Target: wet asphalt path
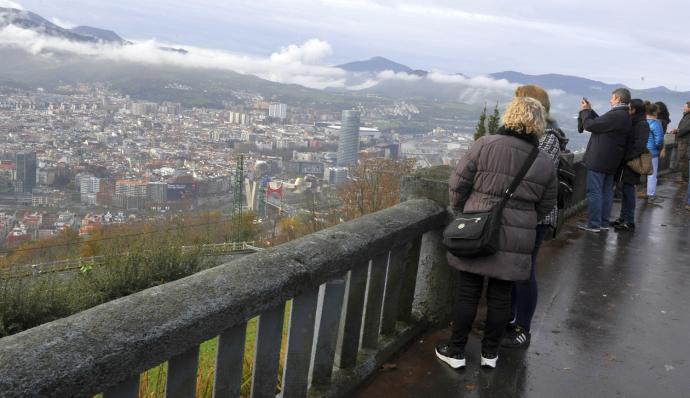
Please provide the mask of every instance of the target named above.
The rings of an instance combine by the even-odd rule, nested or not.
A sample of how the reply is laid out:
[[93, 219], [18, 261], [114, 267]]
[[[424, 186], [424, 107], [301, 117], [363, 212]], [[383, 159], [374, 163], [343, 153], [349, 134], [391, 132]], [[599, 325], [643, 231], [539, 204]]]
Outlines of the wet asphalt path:
[[[646, 206], [638, 199], [637, 228], [634, 234], [612, 232], [594, 234], [576, 230], [572, 220], [557, 239], [546, 244], [541, 251], [537, 270], [540, 292], [539, 302], [532, 327], [532, 344], [527, 350], [502, 349], [497, 367], [494, 371], [479, 369], [479, 340], [474, 335], [467, 349], [468, 368], [464, 370], [452, 370], [435, 358], [433, 350], [435, 342], [448, 337], [448, 330], [430, 331], [392, 362], [396, 364], [395, 370], [382, 371], [358, 392], [357, 397], [592, 397], [690, 397], [690, 212], [683, 209], [686, 189], [668, 181], [659, 187], [659, 195], [666, 200], [661, 206]], [[614, 214], [620, 208], [616, 203]]]

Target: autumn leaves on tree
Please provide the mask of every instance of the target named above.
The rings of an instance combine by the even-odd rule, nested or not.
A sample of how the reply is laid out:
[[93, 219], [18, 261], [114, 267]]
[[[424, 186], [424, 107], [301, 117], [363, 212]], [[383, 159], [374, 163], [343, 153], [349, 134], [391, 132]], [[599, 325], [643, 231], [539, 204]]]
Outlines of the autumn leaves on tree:
[[373, 159], [361, 161], [357, 167], [351, 170], [351, 180], [339, 189], [338, 194], [342, 202], [342, 215], [345, 220], [349, 220], [393, 206], [400, 202], [400, 183], [403, 176], [412, 172], [415, 163], [414, 159], [398, 160]]

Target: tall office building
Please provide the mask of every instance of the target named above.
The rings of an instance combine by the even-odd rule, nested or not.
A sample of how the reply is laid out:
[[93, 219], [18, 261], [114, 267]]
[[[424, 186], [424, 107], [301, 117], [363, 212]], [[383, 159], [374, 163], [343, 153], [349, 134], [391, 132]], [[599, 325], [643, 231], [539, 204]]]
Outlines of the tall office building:
[[167, 196], [168, 184], [165, 182], [149, 182], [147, 185], [147, 200], [159, 204], [165, 203], [167, 200]]
[[131, 103], [131, 111], [133, 115], [138, 116], [147, 115], [156, 113], [158, 109], [158, 105], [156, 103], [148, 102], [140, 102], [136, 103]]
[[22, 187], [22, 192], [27, 193], [31, 193], [36, 184], [37, 168], [37, 163], [36, 152], [32, 151], [21, 151], [16, 154], [16, 178], [17, 182], [21, 181]]
[[286, 119], [287, 117], [287, 105], [283, 103], [273, 103], [269, 105], [269, 117], [279, 119]]
[[359, 140], [360, 116], [359, 112], [352, 110], [346, 110], [342, 112], [342, 119], [338, 145], [337, 166], [342, 167], [352, 166], [357, 164], [359, 148]]
[[97, 197], [100, 190], [101, 180], [96, 177], [88, 175], [83, 175], [79, 177], [80, 195], [81, 202], [86, 204], [93, 205], [97, 205]]

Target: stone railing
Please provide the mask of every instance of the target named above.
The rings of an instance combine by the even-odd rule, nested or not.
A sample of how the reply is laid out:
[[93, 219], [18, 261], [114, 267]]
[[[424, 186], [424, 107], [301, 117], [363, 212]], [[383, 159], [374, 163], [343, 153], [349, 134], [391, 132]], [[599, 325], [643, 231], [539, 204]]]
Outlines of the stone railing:
[[[455, 275], [447, 265], [440, 235], [446, 220], [448, 167], [427, 169], [402, 181], [402, 204], [202, 272], [174, 282], [152, 288], [0, 340], [0, 397], [89, 397], [102, 392], [104, 398], [138, 397], [140, 374], [167, 361], [166, 397], [195, 397], [200, 344], [218, 336], [213, 397], [240, 397], [247, 322], [258, 315], [251, 385], [251, 397], [346, 397], [391, 356], [420, 334], [429, 323], [444, 323], [449, 317], [454, 293]], [[572, 206], [564, 211], [565, 218], [576, 213], [584, 207], [586, 171], [576, 158], [577, 180]], [[277, 385], [286, 304], [291, 302], [282, 383]], [[672, 159], [674, 144], [667, 147], [667, 160]]]
[[[238, 397], [242, 375], [246, 325], [249, 320], [258, 316], [251, 390], [252, 397], [275, 397], [278, 390], [285, 397], [345, 396], [381, 365], [383, 361], [420, 333], [425, 322], [419, 315], [423, 310], [413, 311], [415, 291], [429, 289], [416, 276], [426, 265], [423, 236], [444, 226], [446, 215], [444, 207], [428, 199], [409, 200], [399, 205], [173, 282], [146, 290], [0, 340], [0, 397], [89, 397], [102, 392], [104, 397], [137, 397], [141, 373], [167, 361], [166, 397], [194, 397], [196, 386], [200, 343], [219, 336], [215, 372], [214, 397]], [[290, 304], [287, 344], [281, 387], [277, 385], [285, 308]]]

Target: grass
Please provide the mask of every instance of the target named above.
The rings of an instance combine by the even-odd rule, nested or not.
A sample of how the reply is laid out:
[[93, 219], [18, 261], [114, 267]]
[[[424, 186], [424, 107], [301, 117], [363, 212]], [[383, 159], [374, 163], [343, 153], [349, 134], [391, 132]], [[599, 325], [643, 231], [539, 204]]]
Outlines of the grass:
[[105, 253], [104, 265], [87, 272], [69, 276], [53, 274], [32, 278], [0, 279], [0, 338], [49, 322], [68, 316], [106, 302], [155, 286], [182, 278], [214, 265], [212, 261], [195, 251], [183, 252], [178, 241], [169, 237], [161, 237], [130, 244], [127, 254]]
[[[195, 398], [212, 398], [215, 373], [215, 366], [218, 344], [217, 337], [200, 344], [200, 349]], [[243, 360], [243, 371], [241, 389], [241, 397], [249, 397], [251, 393], [253, 365], [258, 318], [253, 318], [247, 324], [245, 344], [245, 352]], [[141, 375], [140, 380], [139, 398], [165, 398], [165, 388], [167, 373], [167, 362], [149, 370]], [[286, 303], [279, 366], [279, 370], [276, 381], [277, 386], [281, 386], [286, 352], [288, 327], [291, 302]]]
[[[170, 233], [166, 234], [155, 234], [139, 240], [125, 239], [113, 241], [110, 247], [100, 248], [100, 252], [104, 257], [104, 263], [97, 267], [69, 275], [51, 274], [30, 278], [0, 279], [0, 338], [26, 330], [36, 326], [68, 316], [95, 306], [148, 288], [176, 280], [216, 265], [215, 261], [204, 256], [198, 251], [182, 251], [181, 247], [190, 239], [180, 234]], [[200, 347], [196, 397], [212, 397], [218, 345], [218, 337], [202, 343]], [[168, 366], [166, 362], [143, 373], [140, 377], [139, 397], [157, 398], [165, 396], [166, 380]], [[257, 323], [257, 317], [247, 322], [241, 393], [244, 398], [251, 394], [251, 387]], [[280, 386], [284, 364], [290, 306], [289, 301], [286, 306], [279, 369], [276, 379], [276, 386]]]

